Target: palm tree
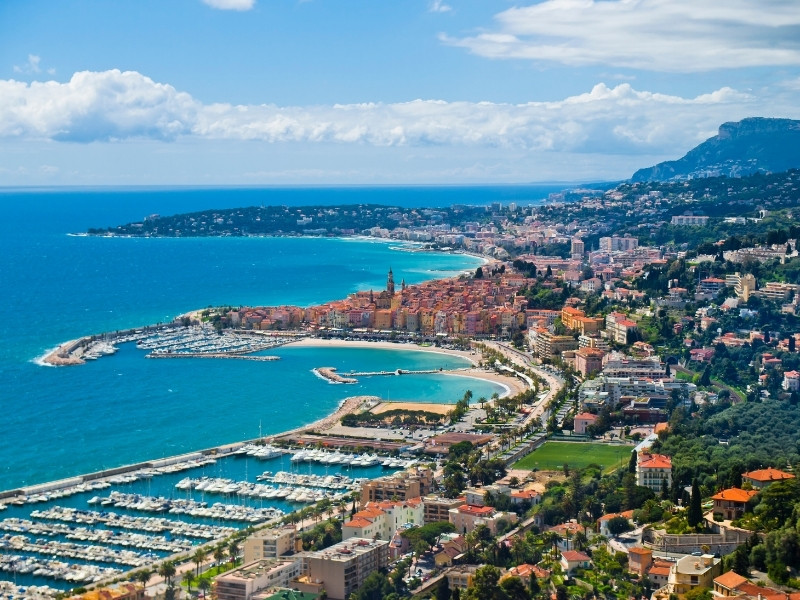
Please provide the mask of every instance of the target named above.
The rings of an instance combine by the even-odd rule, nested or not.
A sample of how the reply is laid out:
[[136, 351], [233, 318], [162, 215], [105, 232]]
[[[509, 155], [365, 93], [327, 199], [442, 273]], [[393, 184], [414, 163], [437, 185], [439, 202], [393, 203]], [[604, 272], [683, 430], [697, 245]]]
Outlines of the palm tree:
[[176, 574], [176, 568], [173, 562], [169, 561], [165, 561], [165, 562], [161, 564], [158, 570], [158, 574], [163, 577], [168, 587], [169, 587], [172, 581], [172, 577]]
[[200, 566], [204, 563], [207, 558], [208, 554], [206, 550], [202, 548], [198, 548], [193, 555], [192, 560], [196, 565], [196, 574], [199, 578], [199, 570]]
[[153, 571], [149, 569], [144, 569], [135, 573], [135, 580], [142, 584], [143, 588], [144, 589], [149, 581], [153, 573]]
[[232, 562], [235, 568], [239, 552], [239, 546], [238, 541], [234, 539], [229, 543], [228, 550], [229, 556]]
[[201, 577], [198, 582], [198, 587], [203, 591], [203, 595], [205, 598], [208, 594], [208, 591], [211, 587], [211, 581], [206, 577]]
[[189, 595], [191, 595], [191, 586], [195, 578], [195, 574], [191, 570], [187, 570], [183, 576], [183, 581], [186, 582]]
[[226, 555], [226, 547], [224, 543], [220, 543], [220, 544], [216, 546], [213, 553], [214, 559], [216, 561], [217, 565], [221, 564], [224, 559]]

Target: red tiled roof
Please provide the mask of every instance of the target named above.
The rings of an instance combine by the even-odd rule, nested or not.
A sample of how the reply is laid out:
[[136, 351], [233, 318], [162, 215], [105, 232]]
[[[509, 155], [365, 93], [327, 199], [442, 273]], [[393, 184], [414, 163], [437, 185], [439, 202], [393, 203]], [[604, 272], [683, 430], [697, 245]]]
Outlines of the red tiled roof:
[[742, 477], [761, 482], [777, 481], [795, 478], [795, 475], [778, 470], [770, 467], [766, 469], [757, 470], [743, 474]]
[[714, 583], [722, 586], [730, 590], [736, 589], [740, 585], [748, 581], [746, 578], [732, 571], [729, 571], [714, 579]]
[[488, 506], [463, 505], [457, 508], [459, 512], [477, 516], [484, 516], [493, 514], [495, 508]]
[[758, 493], [756, 490], [745, 490], [737, 488], [728, 488], [730, 489], [723, 490], [712, 496], [712, 500], [727, 501], [745, 503]]
[[584, 561], [588, 561], [592, 559], [589, 556], [582, 552], [573, 550], [568, 550], [561, 553], [565, 560], [569, 562]]
[[671, 469], [672, 466], [670, 457], [664, 455], [654, 454], [640, 454], [639, 468], [667, 468]]

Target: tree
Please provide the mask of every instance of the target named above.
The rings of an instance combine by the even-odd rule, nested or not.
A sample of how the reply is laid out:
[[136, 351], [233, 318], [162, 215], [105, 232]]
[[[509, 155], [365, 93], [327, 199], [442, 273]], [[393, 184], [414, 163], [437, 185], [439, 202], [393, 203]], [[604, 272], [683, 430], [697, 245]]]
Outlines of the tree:
[[135, 573], [135, 580], [142, 584], [143, 588], [146, 588], [147, 584], [152, 576], [153, 571], [147, 568], [142, 570]]
[[393, 592], [392, 587], [386, 575], [378, 571], [374, 571], [368, 575], [359, 589], [350, 596], [354, 600], [381, 600]]
[[483, 277], [484, 276], [482, 267], [477, 267], [474, 278], [477, 279], [482, 279]]
[[169, 561], [166, 561], [160, 565], [158, 569], [158, 574], [163, 578], [167, 585], [169, 587], [172, 582], [172, 578], [176, 573], [176, 568], [173, 562]]
[[449, 586], [449, 582], [446, 575], [442, 576], [437, 585], [435, 596], [436, 600], [450, 600], [451, 596], [451, 591]]
[[711, 590], [706, 587], [699, 586], [691, 589], [684, 596], [685, 600], [711, 600], [712, 598]]
[[472, 586], [467, 591], [467, 595], [470, 600], [501, 600], [503, 596], [498, 586], [498, 582], [500, 578], [500, 570], [492, 565], [484, 565], [476, 570], [475, 573]]
[[186, 584], [189, 595], [191, 595], [191, 586], [195, 579], [195, 574], [191, 570], [187, 570], [183, 575], [183, 580]]
[[198, 582], [198, 587], [202, 590], [204, 598], [208, 595], [208, 591], [211, 589], [212, 585], [211, 581], [206, 577], [201, 577]]
[[226, 555], [226, 547], [223, 542], [215, 547], [213, 554], [214, 559], [217, 565], [221, 564], [224, 559]]
[[631, 525], [628, 519], [621, 516], [617, 516], [610, 519], [607, 524], [608, 531], [614, 536], [620, 535], [621, 534], [632, 529]]
[[701, 523], [703, 518], [701, 501], [702, 502], [697, 478], [693, 478], [689, 509], [687, 512], [687, 522], [690, 527], [696, 527]]
[[229, 557], [233, 563], [234, 568], [235, 567], [239, 552], [239, 546], [237, 540], [232, 540], [229, 545], [228, 548]]
[[196, 574], [199, 578], [200, 573], [199, 568], [205, 561], [207, 559], [208, 553], [204, 548], [198, 548], [192, 556], [192, 560], [196, 566]]
[[501, 589], [509, 600], [529, 600], [528, 592], [525, 585], [519, 577], [512, 577], [514, 576], [503, 579], [500, 583], [500, 587]]

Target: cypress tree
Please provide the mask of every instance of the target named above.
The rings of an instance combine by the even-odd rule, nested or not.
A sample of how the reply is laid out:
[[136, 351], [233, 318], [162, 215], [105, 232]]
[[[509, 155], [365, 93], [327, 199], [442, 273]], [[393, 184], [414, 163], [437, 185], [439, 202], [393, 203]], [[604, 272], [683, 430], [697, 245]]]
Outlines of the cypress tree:
[[692, 484], [692, 488], [689, 508], [687, 514], [687, 519], [689, 527], [697, 527], [702, 521], [702, 512], [701, 499], [698, 481], [694, 477]]

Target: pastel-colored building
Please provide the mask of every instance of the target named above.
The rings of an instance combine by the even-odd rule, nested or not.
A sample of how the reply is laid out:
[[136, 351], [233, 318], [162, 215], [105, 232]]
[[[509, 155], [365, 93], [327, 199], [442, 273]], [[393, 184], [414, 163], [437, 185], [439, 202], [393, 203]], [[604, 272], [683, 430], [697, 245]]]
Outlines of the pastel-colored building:
[[650, 488], [656, 493], [660, 493], [665, 481], [668, 488], [672, 483], [672, 467], [671, 458], [665, 455], [651, 454], [643, 451], [639, 453], [636, 467], [637, 485]]
[[784, 481], [790, 479], [794, 479], [795, 475], [788, 473], [769, 467], [770, 468], [756, 470], [742, 474], [742, 481], [750, 484], [755, 489], [762, 489], [772, 483], [778, 481]]
[[713, 506], [713, 513], [722, 515], [725, 520], [734, 520], [742, 517], [746, 509], [748, 501], [757, 494], [757, 490], [744, 490], [735, 487], [723, 490], [712, 496]]
[[585, 412], [577, 414], [574, 418], [574, 432], [577, 434], [586, 434], [587, 428], [595, 424], [599, 416]]

